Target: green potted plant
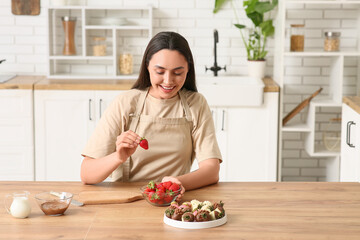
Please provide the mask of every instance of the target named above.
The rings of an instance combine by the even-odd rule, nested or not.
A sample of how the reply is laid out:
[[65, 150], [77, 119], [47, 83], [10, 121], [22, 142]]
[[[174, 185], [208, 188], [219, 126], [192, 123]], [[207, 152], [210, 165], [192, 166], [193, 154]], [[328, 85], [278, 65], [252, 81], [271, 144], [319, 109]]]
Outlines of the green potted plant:
[[[215, 6], [213, 12], [216, 13], [221, 9], [225, 2], [230, 2], [235, 14], [237, 23], [233, 25], [239, 29], [243, 41], [247, 52], [247, 56], [249, 67], [249, 76], [260, 77], [264, 77], [265, 73], [265, 67], [266, 65], [265, 58], [268, 52], [265, 48], [266, 46], [267, 38], [274, 35], [275, 30], [272, 19], [265, 19], [265, 14], [269, 12], [275, 8], [278, 4], [278, 0], [268, 0], [264, 1], [258, 0], [243, 0], [243, 6], [245, 11], [248, 18], [252, 21], [253, 25], [251, 28], [247, 28], [245, 25], [239, 24], [239, 20], [237, 16], [237, 10], [234, 5], [233, 0], [215, 0]], [[250, 30], [246, 36], [243, 31], [246, 29]]]

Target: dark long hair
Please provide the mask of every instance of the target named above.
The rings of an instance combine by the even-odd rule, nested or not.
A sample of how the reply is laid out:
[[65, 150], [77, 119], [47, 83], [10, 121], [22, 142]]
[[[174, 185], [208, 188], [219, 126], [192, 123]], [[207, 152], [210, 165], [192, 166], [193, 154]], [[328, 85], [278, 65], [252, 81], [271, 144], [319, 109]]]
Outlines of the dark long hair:
[[181, 53], [185, 58], [188, 64], [188, 71], [185, 82], [182, 88], [192, 91], [197, 92], [197, 89], [195, 79], [195, 71], [193, 57], [189, 46], [187, 41], [184, 37], [179, 34], [175, 32], [160, 32], [153, 37], [150, 41], [145, 51], [141, 64], [139, 76], [137, 80], [132, 87], [134, 89], [138, 89], [143, 90], [150, 86], [151, 86], [150, 77], [149, 73], [147, 68], [151, 59], [154, 54], [163, 49], [175, 50]]

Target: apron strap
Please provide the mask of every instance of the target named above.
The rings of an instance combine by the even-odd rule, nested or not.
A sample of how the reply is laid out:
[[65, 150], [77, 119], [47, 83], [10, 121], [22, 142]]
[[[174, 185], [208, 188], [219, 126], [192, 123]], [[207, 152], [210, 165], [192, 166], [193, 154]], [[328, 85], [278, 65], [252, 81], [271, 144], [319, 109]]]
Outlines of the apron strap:
[[190, 122], [192, 121], [192, 117], [189, 106], [184, 95], [183, 91], [181, 89], [179, 92], [180, 99], [185, 112], [186, 119]]
[[[142, 92], [139, 98], [136, 108], [135, 113], [131, 120], [130, 127], [129, 125], [129, 130], [136, 132], [137, 127], [140, 119], [140, 115], [144, 107], [146, 98], [149, 90], [149, 87], [148, 89]], [[123, 166], [122, 182], [128, 182], [130, 177], [130, 168], [131, 156], [122, 164]]]

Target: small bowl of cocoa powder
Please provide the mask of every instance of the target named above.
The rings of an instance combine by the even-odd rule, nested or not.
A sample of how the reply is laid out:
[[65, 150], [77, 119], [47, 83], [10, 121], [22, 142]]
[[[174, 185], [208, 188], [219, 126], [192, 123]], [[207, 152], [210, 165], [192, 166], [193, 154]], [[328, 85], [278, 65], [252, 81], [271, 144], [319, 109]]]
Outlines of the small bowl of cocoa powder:
[[53, 194], [50, 192], [43, 192], [38, 194], [37, 195], [36, 193], [35, 198], [40, 208], [45, 214], [46, 215], [52, 216], [56, 216], [63, 215], [64, 213], [68, 208], [71, 202], [73, 195], [72, 193], [66, 192], [58, 192], [57, 196]]

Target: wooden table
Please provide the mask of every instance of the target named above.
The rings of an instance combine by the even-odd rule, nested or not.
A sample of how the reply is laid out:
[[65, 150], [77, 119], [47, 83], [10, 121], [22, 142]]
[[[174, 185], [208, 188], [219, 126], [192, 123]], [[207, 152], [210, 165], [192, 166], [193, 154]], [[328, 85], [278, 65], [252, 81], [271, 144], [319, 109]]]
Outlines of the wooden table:
[[185, 193], [184, 200], [190, 200], [194, 199], [216, 201], [223, 200], [228, 217], [228, 222], [224, 225], [216, 228], [197, 230], [178, 229], [164, 224], [163, 219], [164, 208], [151, 206], [143, 200], [125, 204], [103, 205], [90, 205], [82, 207], [70, 206], [65, 215], [56, 217], [45, 216], [37, 205], [33, 197], [37, 193], [50, 190], [59, 191], [68, 191], [75, 194], [87, 190], [115, 190], [120, 188], [137, 189], [142, 183], [104, 183], [96, 185], [86, 185], [76, 182], [0, 182], [0, 200], [3, 204], [5, 194], [20, 190], [28, 190], [31, 194], [32, 214], [26, 219], [15, 219], [4, 210], [0, 211], [0, 239], [146, 239], [291, 239], [314, 239], [318, 240], [327, 239], [360, 239], [360, 183], [297, 183], [293, 182], [263, 183], [221, 183]]

